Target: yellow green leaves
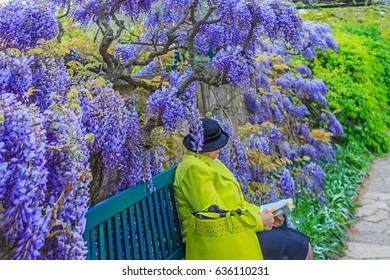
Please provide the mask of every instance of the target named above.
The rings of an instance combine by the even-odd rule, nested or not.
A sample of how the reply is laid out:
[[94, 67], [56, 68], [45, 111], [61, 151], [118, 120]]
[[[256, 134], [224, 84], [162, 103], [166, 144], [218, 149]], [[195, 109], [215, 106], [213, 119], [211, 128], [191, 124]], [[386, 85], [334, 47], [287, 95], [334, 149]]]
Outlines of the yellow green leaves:
[[[390, 56], [388, 50], [390, 43], [384, 34], [389, 32], [383, 28], [384, 22], [378, 24], [378, 18], [373, 17], [372, 11], [368, 7], [366, 11], [359, 11], [351, 9], [343, 9], [342, 21], [336, 19], [329, 15], [327, 21], [332, 21], [335, 38], [339, 45], [339, 50], [337, 54], [332, 52], [322, 53], [309, 65], [315, 77], [324, 80], [330, 91], [327, 96], [330, 111], [336, 114], [341, 122], [349, 139], [357, 139], [373, 152], [380, 154], [390, 150], [390, 143], [387, 132], [390, 121], [389, 93], [390, 89]], [[328, 141], [327, 135], [314, 131], [312, 136], [321, 141]], [[334, 12], [341, 15], [341, 11], [335, 9]], [[360, 18], [354, 17], [355, 13], [360, 14]], [[348, 10], [350, 14], [344, 12]], [[325, 112], [328, 116], [330, 112]]]
[[93, 143], [95, 139], [94, 136], [94, 134], [93, 133], [89, 133], [85, 135], [85, 139], [90, 142]]
[[310, 131], [310, 135], [315, 139], [318, 141], [323, 142], [329, 143], [331, 140], [332, 133], [328, 132], [322, 129], [313, 129]]
[[34, 92], [38, 92], [40, 90], [38, 90], [33, 87], [31, 88], [26, 92], [24, 94], [25, 97], [30, 97]]

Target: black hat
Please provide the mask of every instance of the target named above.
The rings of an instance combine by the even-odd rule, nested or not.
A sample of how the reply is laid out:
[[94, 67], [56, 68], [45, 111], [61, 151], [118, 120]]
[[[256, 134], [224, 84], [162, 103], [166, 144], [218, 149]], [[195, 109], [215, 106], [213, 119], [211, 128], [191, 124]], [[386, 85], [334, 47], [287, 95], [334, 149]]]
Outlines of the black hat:
[[[228, 143], [229, 137], [227, 133], [223, 131], [217, 121], [209, 118], [203, 118], [201, 119], [204, 131], [204, 139], [202, 148], [200, 152], [207, 152], [217, 150], [223, 147]], [[191, 135], [189, 134], [183, 138], [183, 145], [188, 149], [194, 152], [192, 143], [191, 142]]]

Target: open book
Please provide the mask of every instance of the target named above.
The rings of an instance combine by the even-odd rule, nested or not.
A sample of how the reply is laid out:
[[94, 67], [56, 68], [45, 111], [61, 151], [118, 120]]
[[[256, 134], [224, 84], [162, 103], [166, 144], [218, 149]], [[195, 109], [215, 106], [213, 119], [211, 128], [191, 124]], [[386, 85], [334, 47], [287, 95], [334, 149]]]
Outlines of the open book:
[[263, 210], [267, 209], [270, 210], [273, 214], [274, 216], [281, 215], [281, 214], [284, 215], [292, 212], [295, 207], [291, 198], [287, 198], [289, 199], [284, 199], [276, 202], [263, 205], [260, 206], [260, 214]]

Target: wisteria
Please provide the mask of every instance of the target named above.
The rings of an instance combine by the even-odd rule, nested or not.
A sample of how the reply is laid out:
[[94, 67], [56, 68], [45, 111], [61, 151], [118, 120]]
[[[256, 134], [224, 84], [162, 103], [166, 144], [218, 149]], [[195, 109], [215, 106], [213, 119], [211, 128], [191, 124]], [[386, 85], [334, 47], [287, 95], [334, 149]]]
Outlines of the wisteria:
[[324, 185], [323, 179], [324, 179], [326, 175], [320, 166], [314, 163], [310, 163], [302, 169], [301, 176], [300, 174], [299, 180], [304, 186], [308, 188], [308, 190], [318, 194], [320, 195], [323, 189]]
[[17, 1], [12, 1], [3, 6], [0, 6], [0, 50], [6, 48], [15, 48], [23, 50], [37, 46], [39, 40], [42, 39], [49, 40], [57, 35], [58, 23], [53, 6], [49, 4], [43, 5], [39, 3], [33, 3], [16, 0]]
[[188, 86], [188, 87], [179, 97], [178, 95], [176, 86], [180, 84], [180, 82], [191, 74], [191, 70], [180, 75], [176, 72], [172, 72], [170, 75], [170, 87], [164, 87], [160, 90], [158, 90], [152, 94], [148, 101], [146, 108], [146, 114], [151, 118], [158, 116], [161, 116], [163, 125], [167, 132], [173, 132], [179, 130], [184, 124], [187, 119], [188, 121], [188, 126], [193, 138], [193, 143], [195, 151], [201, 151], [201, 146], [203, 139], [203, 132], [202, 127], [200, 124], [200, 114], [196, 106], [196, 95], [197, 83], [195, 82]]
[[287, 89], [295, 90], [297, 98], [303, 99], [312, 100], [320, 104], [325, 108], [328, 108], [328, 104], [326, 99], [324, 95], [329, 91], [329, 90], [322, 80], [316, 79], [309, 80], [304, 78], [300, 76], [295, 76], [291, 74], [286, 74], [276, 81], [279, 85]]
[[214, 71], [226, 74], [228, 82], [236, 86], [250, 87], [250, 75], [254, 73], [254, 69], [250, 60], [246, 57], [242, 55], [242, 48], [238, 47], [235, 49], [228, 47], [227, 49], [221, 50], [217, 53], [215, 57], [211, 63], [211, 67]]
[[95, 89], [94, 95], [96, 96], [86, 107], [83, 112], [82, 121], [87, 133], [93, 133], [95, 140], [90, 146], [90, 149], [93, 154], [98, 154], [102, 157], [103, 175], [103, 183], [106, 183], [111, 180], [115, 169], [119, 164], [122, 149], [126, 140], [126, 135], [128, 123], [126, 118], [127, 112], [123, 99], [117, 96], [111, 87], [108, 84], [108, 86]]
[[11, 248], [16, 248], [16, 253], [10, 258], [19, 259], [36, 259], [40, 255], [39, 251], [44, 244], [44, 239], [49, 230], [48, 220], [45, 214], [43, 202], [45, 198], [46, 185], [48, 180], [48, 171], [46, 167], [46, 137], [43, 125], [43, 119], [39, 116], [37, 107], [27, 107], [19, 102], [13, 94], [2, 93], [0, 101], [0, 114], [1, 118], [0, 125], [0, 200], [4, 201], [0, 223], [0, 238], [7, 238]]
[[284, 197], [290, 198], [294, 198], [295, 196], [295, 183], [288, 169], [286, 168], [284, 168], [281, 174], [280, 179], [280, 186], [281, 192]]
[[50, 235], [52, 237], [47, 239], [43, 250], [44, 254], [43, 259], [84, 259], [85, 251], [86, 250], [82, 235], [85, 228], [85, 214], [88, 208], [89, 192], [89, 184], [91, 179], [88, 160], [89, 156], [89, 152], [86, 139], [81, 127], [81, 115], [74, 112], [65, 104], [59, 112], [48, 109], [43, 113], [47, 120], [46, 124], [48, 148], [47, 154], [49, 175], [49, 179], [47, 185], [47, 196], [56, 220], [52, 220], [52, 225]]
[[[88, 187], [90, 180], [90, 176], [88, 159], [89, 155], [85, 138], [80, 126], [80, 117], [69, 108], [62, 107], [60, 111], [48, 109], [43, 112], [35, 104], [27, 105], [22, 104], [16, 95], [4, 93], [1, 96], [1, 114], [3, 120], [0, 124], [2, 149], [1, 158], [1, 199], [7, 198], [2, 214], [1, 236], [6, 239], [10, 247], [15, 249], [15, 254], [8, 257], [16, 259], [83, 259], [85, 247], [82, 236], [85, 225], [85, 218], [89, 197]], [[56, 251], [59, 247], [68, 249]], [[46, 239], [49, 234], [53, 239]]]
[[32, 86], [32, 75], [31, 70], [29, 65], [32, 59], [31, 58], [27, 58], [21, 55], [9, 55], [5, 52], [0, 52], [0, 90], [3, 92], [12, 92], [21, 96]]
[[137, 52], [136, 47], [130, 44], [119, 44], [117, 45], [116, 46], [115, 51], [120, 58], [124, 61], [126, 61], [133, 58], [134, 60], [137, 56]]
[[[206, 1], [184, 0], [89, 1], [73, 0], [67, 14], [67, 0], [23, 1], [15, 0], [0, 7], [0, 201], [0, 244], [6, 243], [6, 259], [83, 259], [86, 250], [82, 235], [85, 227], [85, 214], [89, 207], [108, 197], [142, 182], [146, 182], [149, 193], [154, 191], [152, 176], [179, 162], [182, 150], [177, 143], [181, 143], [183, 134], [190, 133], [193, 151], [202, 152], [203, 132], [201, 121], [203, 115], [198, 108], [200, 86], [204, 83], [210, 86], [232, 85], [241, 93], [250, 117], [239, 125], [224, 117], [203, 111], [217, 120], [231, 140], [221, 151], [220, 158], [236, 176], [246, 199], [255, 203], [271, 202], [283, 197], [294, 197], [301, 192], [316, 194], [320, 200], [325, 174], [319, 164], [323, 159], [332, 161], [334, 152], [332, 140], [343, 135], [343, 129], [335, 114], [329, 111], [326, 95], [329, 89], [322, 81], [315, 78], [307, 65], [292, 60], [293, 54], [311, 61], [318, 51], [338, 50], [329, 26], [303, 22], [292, 2], [285, 0], [247, 1], [227, 0]], [[89, 25], [95, 25], [92, 43], [82, 47], [76, 35], [88, 29]], [[68, 24], [77, 29], [65, 35], [57, 31]], [[126, 94], [117, 90], [127, 85]]]
[[[30, 66], [32, 73], [32, 79], [33, 77], [32, 85], [34, 89], [34, 93], [30, 96], [29, 102], [33, 102], [35, 104], [43, 111], [50, 107], [54, 101], [59, 104], [64, 103], [66, 96], [70, 89], [70, 80], [65, 66], [64, 61], [55, 59], [54, 57], [42, 57], [34, 56]], [[53, 100], [53, 95], [57, 96], [56, 100]]]
[[331, 33], [331, 26], [328, 24], [319, 24], [307, 21], [303, 25], [304, 34], [303, 39], [304, 43], [302, 45], [301, 50], [302, 56], [311, 61], [317, 53], [318, 46], [322, 51], [326, 51], [327, 49], [331, 49], [337, 53], [338, 46]]
[[330, 131], [332, 132], [334, 136], [343, 136], [344, 134], [343, 128], [342, 127], [340, 123], [337, 119], [335, 115], [333, 114], [332, 113], [329, 117], [328, 124]]
[[146, 155], [141, 145], [140, 134], [140, 125], [137, 112], [133, 109], [129, 108], [131, 109], [126, 111], [126, 120], [128, 123], [128, 127], [125, 133], [126, 140], [121, 151], [120, 160], [121, 158], [119, 169], [120, 172], [119, 177], [119, 181], [118, 185], [114, 189], [114, 193], [118, 192], [127, 188], [135, 185], [141, 181], [142, 175], [142, 166], [146, 163], [146, 159], [142, 157]]
[[[78, 0], [74, 6], [70, 14], [74, 16], [74, 20], [78, 21], [85, 25], [91, 24], [91, 22], [101, 20], [101, 10], [103, 10], [103, 20], [112, 20], [112, 14], [117, 13], [122, 13], [129, 17], [136, 18], [140, 15], [141, 12], [148, 12], [151, 8], [152, 0], [146, 0], [124, 1], [119, 2], [114, 0], [110, 0], [102, 2], [98, 0], [91, 0], [86, 2]], [[64, 8], [64, 1], [53, 0], [59, 6]]]
[[291, 4], [291, 2], [282, 0], [268, 0], [263, 2], [262, 2], [256, 14], [258, 19], [262, 24], [261, 34], [268, 36], [271, 39], [283, 39], [287, 43], [288, 43], [294, 48], [299, 49], [302, 44], [302, 33], [303, 23], [301, 18], [298, 12]]

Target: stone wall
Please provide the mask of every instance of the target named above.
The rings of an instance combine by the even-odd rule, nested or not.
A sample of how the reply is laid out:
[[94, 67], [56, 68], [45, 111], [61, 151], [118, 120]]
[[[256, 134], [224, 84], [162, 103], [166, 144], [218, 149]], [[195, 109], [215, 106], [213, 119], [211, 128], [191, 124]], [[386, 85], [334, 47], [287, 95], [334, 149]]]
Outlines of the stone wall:
[[201, 83], [199, 87], [197, 97], [198, 107], [203, 116], [204, 115], [209, 112], [213, 115], [226, 117], [232, 121], [234, 130], [236, 130], [237, 126], [241, 125], [249, 121], [249, 114], [245, 104], [243, 96], [240, 91], [236, 88], [230, 85], [226, 85], [218, 87], [209, 86], [209, 85]]

